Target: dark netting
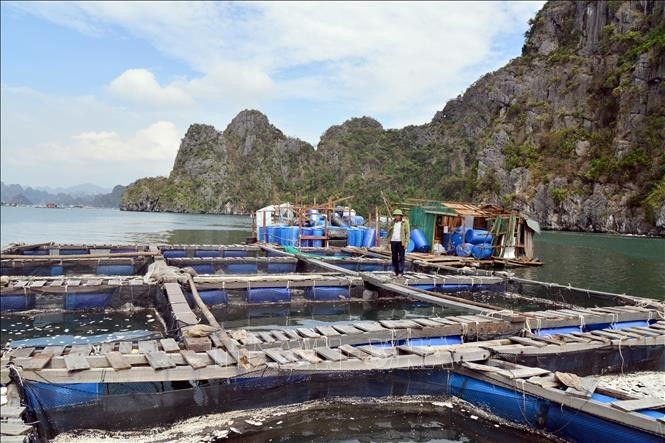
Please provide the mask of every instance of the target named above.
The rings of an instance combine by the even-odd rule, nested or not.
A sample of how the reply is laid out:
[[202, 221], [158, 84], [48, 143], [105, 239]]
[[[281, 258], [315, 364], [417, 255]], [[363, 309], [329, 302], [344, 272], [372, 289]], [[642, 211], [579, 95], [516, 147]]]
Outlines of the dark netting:
[[318, 399], [343, 396], [380, 397], [394, 395], [435, 395], [447, 393], [447, 370], [399, 370], [376, 372], [330, 373], [285, 373], [276, 369], [267, 369], [228, 380], [213, 380], [127, 383], [93, 383], [60, 385], [29, 381], [24, 382], [26, 400], [39, 423], [41, 433], [49, 438], [66, 431], [90, 428], [112, 430], [132, 430], [164, 425], [190, 417], [213, 413], [297, 403]]

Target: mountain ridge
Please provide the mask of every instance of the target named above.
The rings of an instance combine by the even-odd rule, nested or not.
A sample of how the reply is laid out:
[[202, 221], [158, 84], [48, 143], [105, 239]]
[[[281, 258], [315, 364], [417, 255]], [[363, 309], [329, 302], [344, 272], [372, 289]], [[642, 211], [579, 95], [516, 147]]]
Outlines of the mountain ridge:
[[362, 211], [381, 205], [380, 192], [395, 200], [411, 197], [486, 202], [512, 207], [538, 219], [545, 228], [603, 232], [665, 234], [665, 87], [665, 9], [663, 3], [652, 0], [640, 2], [548, 2], [535, 16], [527, 33], [522, 55], [496, 71], [484, 75], [434, 115], [430, 123], [386, 130], [372, 117], [352, 118], [325, 131], [316, 147], [285, 135], [257, 110], [241, 111], [222, 132], [209, 125], [193, 124], [185, 135], [169, 178], [142, 179], [129, 186], [122, 198], [120, 209], [185, 212], [245, 213], [271, 202], [294, 199], [323, 201], [330, 196], [356, 195], [352, 204]]

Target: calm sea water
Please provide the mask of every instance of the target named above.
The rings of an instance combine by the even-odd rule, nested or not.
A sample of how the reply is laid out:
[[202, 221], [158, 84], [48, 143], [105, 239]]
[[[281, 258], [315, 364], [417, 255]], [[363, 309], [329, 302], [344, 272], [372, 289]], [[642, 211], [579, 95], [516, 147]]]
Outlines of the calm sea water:
[[[2, 207], [0, 214], [0, 244], [5, 245], [11, 242], [40, 242], [49, 241], [79, 243], [83, 242], [94, 243], [114, 242], [119, 243], [141, 243], [150, 242], [220, 244], [242, 242], [249, 234], [251, 224], [250, 217], [238, 216], [125, 212], [109, 209], [55, 209], [20, 207]], [[660, 299], [665, 299], [665, 239], [581, 233], [544, 232], [535, 239], [535, 253], [547, 264], [538, 268], [515, 269], [515, 273], [522, 277], [592, 289], [602, 290]]]

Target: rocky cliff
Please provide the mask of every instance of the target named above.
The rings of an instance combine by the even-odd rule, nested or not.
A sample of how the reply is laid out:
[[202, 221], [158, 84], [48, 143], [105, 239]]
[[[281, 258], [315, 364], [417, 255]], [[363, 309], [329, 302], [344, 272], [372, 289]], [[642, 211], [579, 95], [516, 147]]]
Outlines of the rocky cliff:
[[381, 189], [393, 198], [416, 197], [498, 203], [524, 211], [550, 229], [665, 234], [665, 69], [665, 3], [651, 0], [636, 2], [548, 2], [532, 21], [521, 56], [495, 72], [485, 75], [435, 115], [429, 124], [388, 131], [370, 117], [355, 118], [325, 131], [315, 151], [311, 145], [285, 136], [257, 111], [242, 111], [222, 133], [207, 125], [192, 125], [186, 134], [169, 178], [141, 179], [129, 187], [123, 196], [121, 208], [131, 210], [232, 213], [249, 211], [272, 201], [319, 198], [355, 194], [354, 205], [363, 210], [380, 204]]

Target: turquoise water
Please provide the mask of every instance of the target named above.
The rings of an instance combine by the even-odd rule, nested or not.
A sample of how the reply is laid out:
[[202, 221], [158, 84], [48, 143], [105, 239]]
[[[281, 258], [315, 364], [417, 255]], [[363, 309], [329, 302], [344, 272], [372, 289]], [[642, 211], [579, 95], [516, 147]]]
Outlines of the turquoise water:
[[[251, 219], [245, 216], [203, 215], [126, 212], [109, 209], [55, 209], [20, 207], [2, 207], [0, 214], [0, 244], [5, 245], [11, 242], [43, 242], [47, 241], [81, 243], [145, 243], [149, 242], [214, 244], [235, 243], [246, 240], [251, 228]], [[535, 254], [545, 262], [543, 267], [515, 269], [515, 273], [522, 277], [580, 287], [661, 299], [665, 299], [665, 239], [581, 233], [545, 232], [535, 238]]]
[[535, 254], [546, 264], [542, 267], [514, 269], [517, 275], [526, 278], [590, 289], [621, 293], [650, 298], [665, 299], [665, 239], [601, 234], [561, 232], [545, 232], [535, 237]]

